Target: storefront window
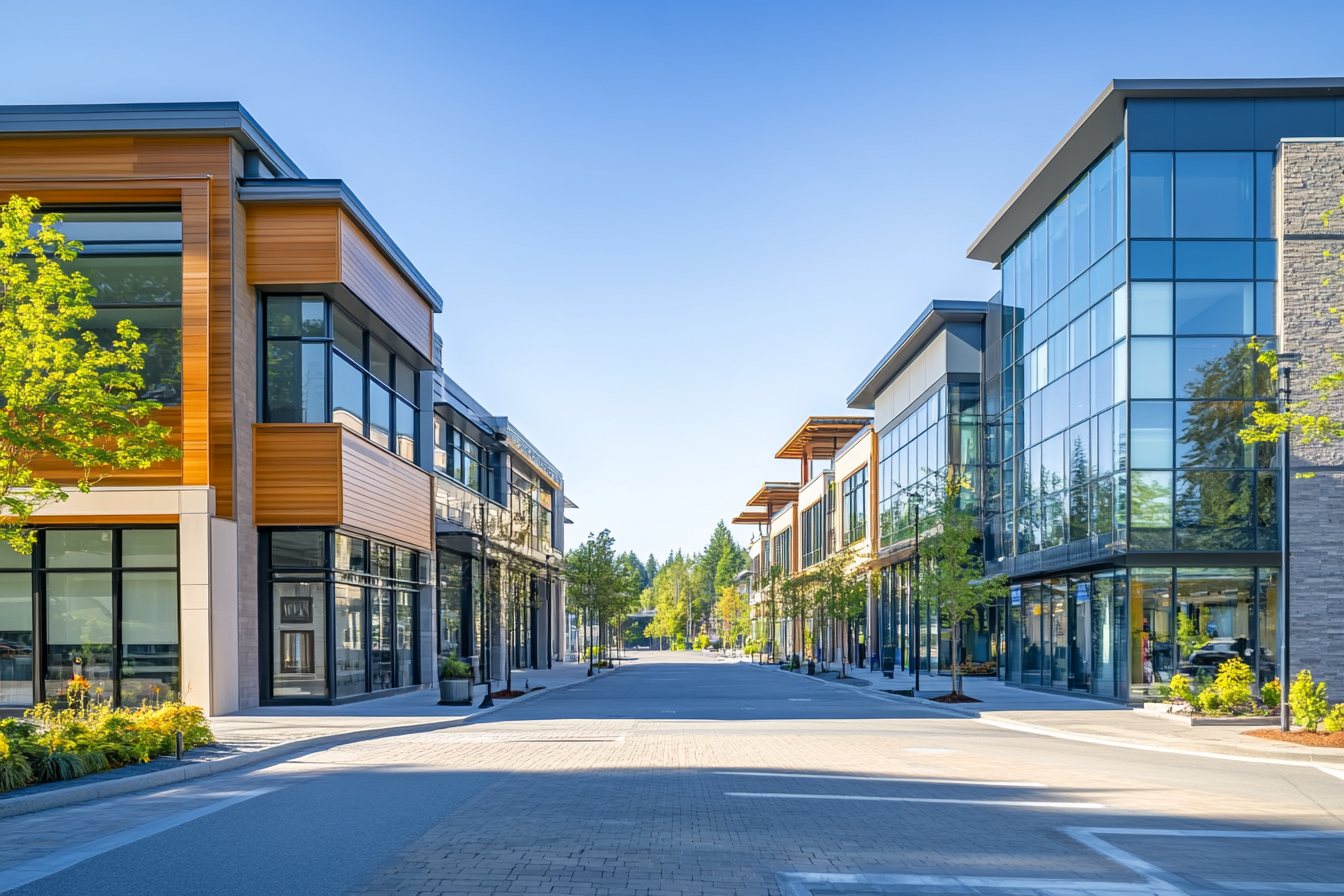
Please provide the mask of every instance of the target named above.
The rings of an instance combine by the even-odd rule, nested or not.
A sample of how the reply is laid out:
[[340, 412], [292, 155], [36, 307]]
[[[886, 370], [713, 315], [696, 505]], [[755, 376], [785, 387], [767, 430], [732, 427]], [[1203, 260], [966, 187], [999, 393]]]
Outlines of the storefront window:
[[[177, 574], [173, 572], [128, 571], [121, 576], [121, 664], [120, 703], [130, 706], [178, 699], [179, 639]], [[138, 560], [160, 560], [164, 558], [140, 556]], [[123, 555], [123, 564], [129, 566], [130, 562]], [[145, 565], [165, 565], [160, 561]]]
[[272, 690], [274, 696], [284, 698], [327, 696], [326, 669], [326, 612], [325, 585], [321, 582], [275, 582], [272, 586], [275, 651]]
[[1174, 671], [1175, 649], [1172, 616], [1171, 569], [1136, 569], [1130, 571], [1130, 650], [1131, 694], [1138, 696], [1159, 695], [1163, 686], [1168, 685]]
[[1182, 568], [1177, 570], [1176, 639], [1178, 650], [1178, 671], [1193, 680], [1197, 688], [1212, 681], [1221, 664], [1236, 657], [1254, 669], [1257, 662], [1253, 645], [1252, 616], [1252, 594], [1254, 590], [1254, 569], [1216, 569]]
[[338, 697], [365, 693], [367, 689], [365, 651], [364, 606], [363, 588], [338, 583], [335, 587], [335, 627], [337, 641], [335, 655], [336, 688]]

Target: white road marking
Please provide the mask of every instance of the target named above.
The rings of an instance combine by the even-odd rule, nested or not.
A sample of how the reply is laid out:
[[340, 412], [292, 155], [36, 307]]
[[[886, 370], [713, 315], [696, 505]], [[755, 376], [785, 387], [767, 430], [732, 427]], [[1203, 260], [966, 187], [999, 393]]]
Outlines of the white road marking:
[[223, 799], [195, 809], [177, 813], [62, 851], [54, 853], [13, 866], [0, 872], [0, 893], [7, 892], [54, 874], [87, 860], [178, 826], [278, 789], [277, 786], [229, 794]]
[[892, 777], [847, 775], [727, 771], [716, 771], [714, 774], [740, 776], [838, 780], [864, 781], [888, 783], [922, 783], [1034, 788], [1046, 788], [1050, 785], [1034, 782], [1014, 782], [908, 777]]
[[789, 702], [811, 702], [813, 698], [788, 698]]
[[1143, 884], [1089, 880], [1049, 879], [897, 874], [861, 874], [802, 872], [776, 874], [783, 892], [789, 896], [813, 896], [808, 884], [829, 887], [843, 886], [890, 887], [895, 894], [909, 889], [954, 888], [963, 891], [974, 889], [1014, 889], [1020, 892], [1036, 892], [1042, 894], [1075, 893], [1099, 896], [1152, 896], [1156, 893], [1169, 894], [1170, 890], [1156, 890], [1148, 883]]
[[747, 798], [890, 802], [905, 803], [950, 804], [996, 806], [1044, 808], [1065, 808], [1098, 809], [1106, 808], [1103, 804], [1088, 802], [1028, 801], [1010, 801], [971, 799], [943, 798], [890, 797], [859, 795], [813, 794], [755, 792], [725, 792], [724, 796]]
[[1248, 891], [1260, 893], [1285, 893], [1326, 894], [1330, 896], [1334, 894], [1344, 894], [1344, 884], [1328, 883], [1275, 882], [1217, 881], [1211, 883], [1214, 887], [1237, 891]]
[[981, 716], [970, 720], [995, 727], [1030, 734], [1080, 742], [1143, 751], [1200, 757], [1226, 761], [1314, 768], [1332, 776], [1344, 778], [1344, 766], [1307, 761], [1223, 754], [1137, 743], [1103, 736], [1077, 734]]

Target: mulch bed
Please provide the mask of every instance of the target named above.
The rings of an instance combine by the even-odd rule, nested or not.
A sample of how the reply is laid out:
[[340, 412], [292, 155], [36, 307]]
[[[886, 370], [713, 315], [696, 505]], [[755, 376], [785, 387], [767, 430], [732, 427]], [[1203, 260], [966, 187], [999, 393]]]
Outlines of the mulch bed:
[[949, 694], [931, 698], [930, 701], [947, 704], [976, 703], [984, 702], [974, 698], [964, 695], [952, 694]]
[[517, 690], [509, 690], [501, 690], [491, 693], [491, 698], [513, 698], [525, 695], [528, 692]]
[[1277, 728], [1261, 728], [1243, 732], [1247, 735], [1264, 739], [1283, 741], [1307, 746], [1318, 747], [1344, 748], [1344, 732], [1338, 732], [1326, 734], [1304, 731], [1284, 732]]

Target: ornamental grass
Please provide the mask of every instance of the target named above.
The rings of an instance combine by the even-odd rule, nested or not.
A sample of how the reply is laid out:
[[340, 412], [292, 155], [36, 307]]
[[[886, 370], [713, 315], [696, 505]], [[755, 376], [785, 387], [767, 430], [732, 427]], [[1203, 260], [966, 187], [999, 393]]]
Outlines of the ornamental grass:
[[69, 780], [175, 753], [177, 732], [182, 732], [184, 751], [215, 741], [202, 709], [177, 702], [147, 703], [137, 708], [116, 708], [89, 699], [89, 683], [79, 676], [67, 683], [65, 709], [44, 702], [27, 710], [23, 719], [0, 719], [0, 793], [30, 785]]

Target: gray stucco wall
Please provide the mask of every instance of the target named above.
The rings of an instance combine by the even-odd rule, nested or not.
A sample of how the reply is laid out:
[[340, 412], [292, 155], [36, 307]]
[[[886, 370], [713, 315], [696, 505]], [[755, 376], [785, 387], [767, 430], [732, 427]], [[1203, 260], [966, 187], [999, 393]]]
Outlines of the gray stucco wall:
[[[1323, 138], [1318, 140], [1286, 140], [1281, 144], [1276, 164], [1280, 273], [1278, 303], [1282, 350], [1302, 353], [1302, 361], [1292, 378], [1294, 398], [1309, 398], [1311, 382], [1338, 367], [1330, 355], [1344, 351], [1344, 326], [1328, 312], [1330, 307], [1344, 309], [1344, 273], [1338, 274], [1339, 260], [1325, 258], [1322, 250], [1344, 251], [1344, 210], [1328, 229], [1321, 220], [1321, 213], [1337, 207], [1344, 192], [1344, 140]], [[1304, 667], [1329, 684], [1334, 703], [1344, 699], [1344, 473], [1319, 472], [1313, 478], [1291, 480], [1291, 630], [1291, 675]], [[1344, 466], [1344, 441], [1307, 445], [1293, 438], [1291, 453], [1294, 468]], [[1344, 418], [1344, 401], [1337, 397], [1324, 402], [1314, 402], [1308, 413], [1329, 413], [1337, 419]]]

